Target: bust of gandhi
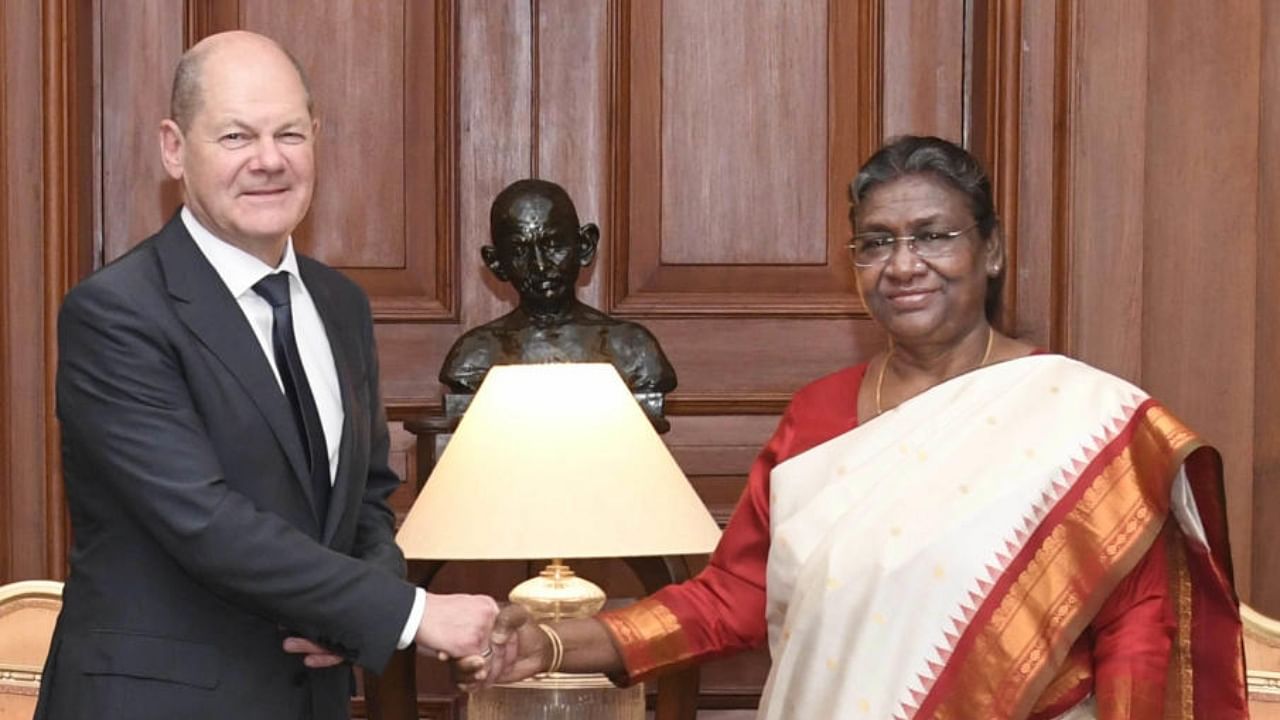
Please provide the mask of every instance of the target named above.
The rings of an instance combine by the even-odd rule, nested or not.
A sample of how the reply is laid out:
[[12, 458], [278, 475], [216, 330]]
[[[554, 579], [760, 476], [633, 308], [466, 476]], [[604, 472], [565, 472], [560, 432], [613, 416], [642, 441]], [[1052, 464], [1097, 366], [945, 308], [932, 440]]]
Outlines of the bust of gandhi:
[[[562, 187], [546, 180], [524, 179], [507, 186], [493, 201], [490, 216], [491, 244], [480, 250], [486, 266], [499, 280], [511, 283], [519, 295], [519, 306], [504, 316], [466, 332], [450, 349], [440, 373], [440, 381], [454, 393], [474, 393], [493, 365], [553, 362], [610, 362], [630, 388], [636, 394], [664, 394], [676, 388], [676, 375], [654, 336], [641, 325], [609, 316], [576, 299], [576, 282], [582, 269], [591, 263], [596, 251], [600, 232], [595, 224], [580, 225], [575, 205]], [[648, 403], [643, 403], [656, 425], [663, 425]]]

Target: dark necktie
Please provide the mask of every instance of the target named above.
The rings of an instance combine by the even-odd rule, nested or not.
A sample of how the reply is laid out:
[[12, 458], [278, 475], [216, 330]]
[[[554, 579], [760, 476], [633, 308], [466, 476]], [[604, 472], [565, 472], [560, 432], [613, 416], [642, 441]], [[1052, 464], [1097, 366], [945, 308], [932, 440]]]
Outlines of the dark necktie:
[[331, 488], [328, 453], [319, 414], [301, 360], [294, 332], [288, 276], [284, 271], [263, 278], [252, 288], [272, 306], [273, 316], [272, 340], [277, 368], [307, 455], [311, 482], [316, 502], [316, 511], [322, 525], [326, 515]]

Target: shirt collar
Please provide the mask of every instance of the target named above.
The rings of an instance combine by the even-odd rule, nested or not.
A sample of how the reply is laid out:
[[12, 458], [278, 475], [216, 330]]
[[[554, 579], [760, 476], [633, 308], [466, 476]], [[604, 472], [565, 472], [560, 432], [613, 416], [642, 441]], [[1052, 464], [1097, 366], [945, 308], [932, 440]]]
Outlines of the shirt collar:
[[185, 205], [181, 211], [181, 219], [198, 248], [214, 269], [234, 297], [238, 298], [253, 287], [261, 279], [276, 272], [284, 271], [301, 280], [291, 236], [287, 239], [284, 255], [279, 265], [273, 268], [254, 256], [229, 243], [219, 239], [199, 222]]

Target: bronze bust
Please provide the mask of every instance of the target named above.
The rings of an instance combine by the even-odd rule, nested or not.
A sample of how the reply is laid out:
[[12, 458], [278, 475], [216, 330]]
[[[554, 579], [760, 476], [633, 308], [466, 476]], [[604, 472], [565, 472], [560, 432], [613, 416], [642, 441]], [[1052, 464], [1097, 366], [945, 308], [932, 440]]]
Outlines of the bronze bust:
[[438, 379], [454, 393], [474, 393], [493, 365], [551, 362], [611, 362], [661, 429], [661, 395], [676, 388], [676, 375], [654, 336], [641, 325], [609, 316], [576, 300], [576, 283], [581, 269], [593, 260], [600, 234], [596, 224], [581, 225], [573, 202], [563, 187], [545, 180], [525, 179], [513, 183], [499, 193], [491, 207], [491, 244], [481, 249], [484, 262], [497, 279], [511, 284], [519, 295], [519, 307], [502, 317], [468, 331], [450, 349]]

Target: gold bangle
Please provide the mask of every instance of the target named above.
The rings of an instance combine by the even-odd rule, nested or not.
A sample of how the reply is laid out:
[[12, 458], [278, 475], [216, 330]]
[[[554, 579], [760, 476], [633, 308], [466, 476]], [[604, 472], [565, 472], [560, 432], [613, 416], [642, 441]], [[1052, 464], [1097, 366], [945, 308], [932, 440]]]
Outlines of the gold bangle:
[[539, 623], [538, 627], [547, 637], [551, 645], [552, 655], [549, 665], [545, 672], [547, 674], [553, 674], [558, 672], [561, 666], [563, 660], [564, 650], [563, 641], [559, 634], [549, 625], [545, 623]]

